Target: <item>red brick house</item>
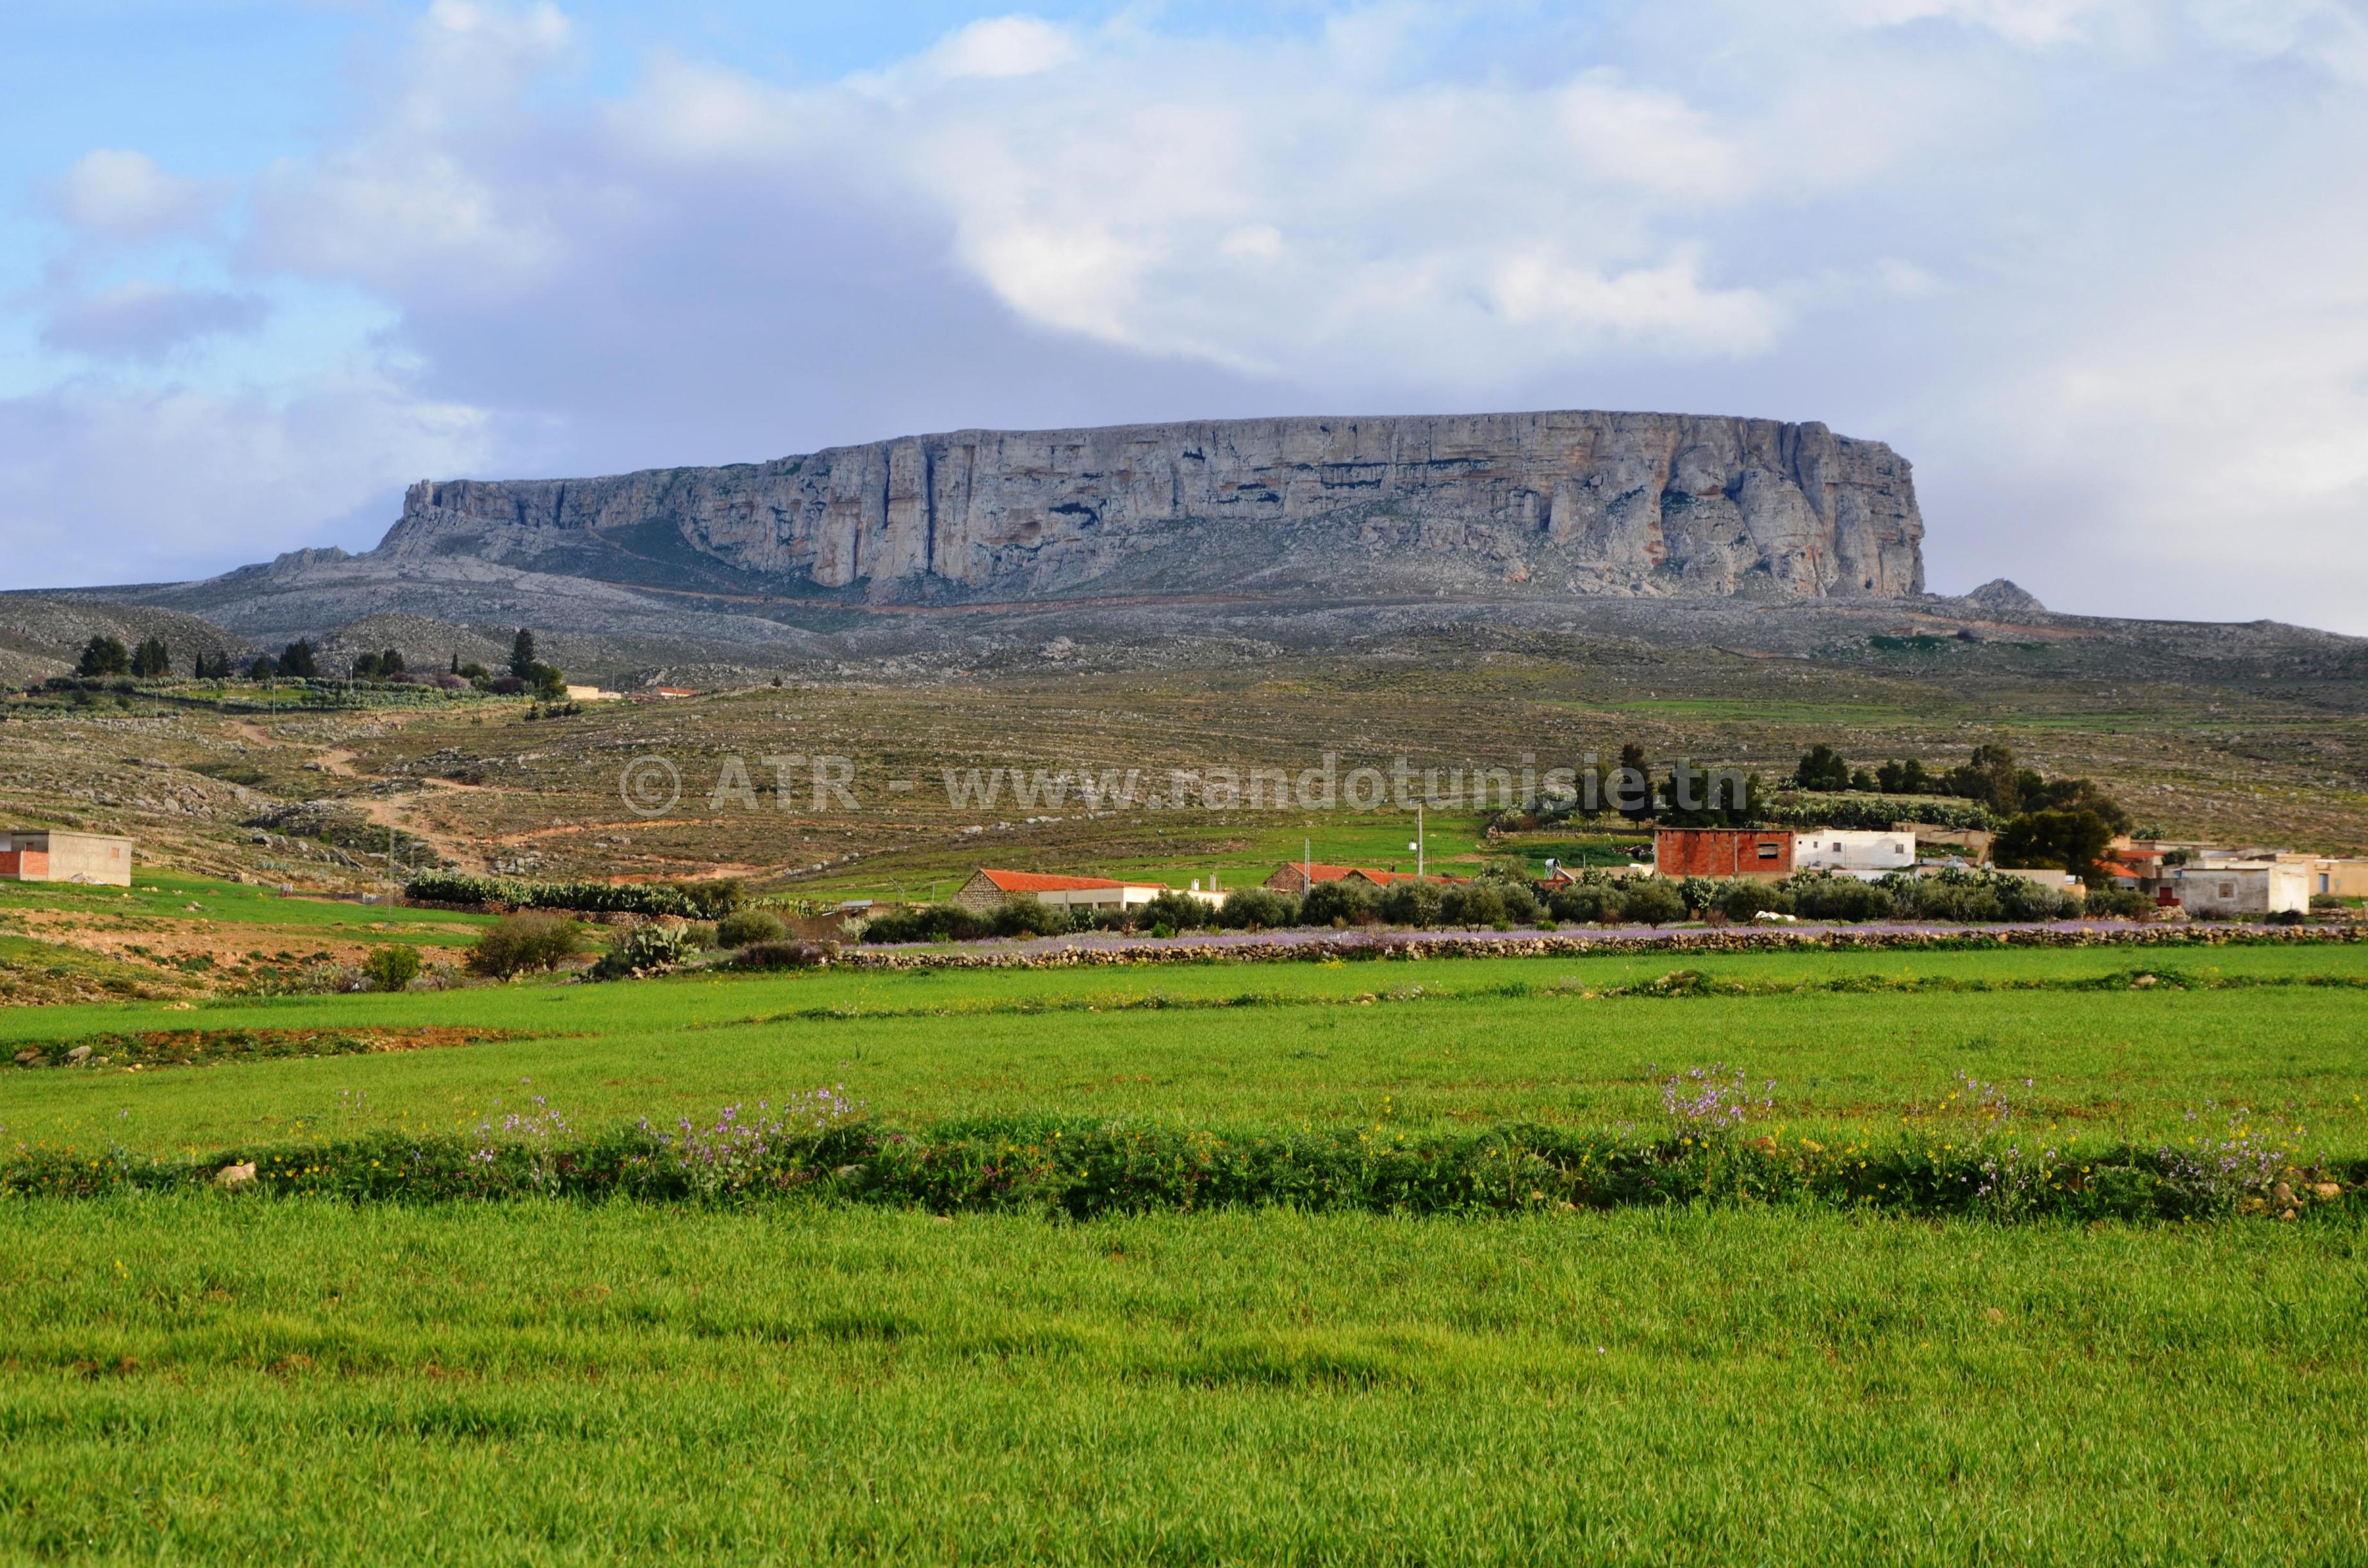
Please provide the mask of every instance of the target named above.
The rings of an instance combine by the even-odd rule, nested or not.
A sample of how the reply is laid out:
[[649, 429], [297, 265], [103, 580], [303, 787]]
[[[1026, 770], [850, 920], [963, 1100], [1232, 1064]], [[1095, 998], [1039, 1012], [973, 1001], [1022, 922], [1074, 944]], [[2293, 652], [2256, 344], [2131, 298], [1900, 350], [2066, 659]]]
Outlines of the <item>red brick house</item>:
[[1663, 828], [1656, 831], [1655, 851], [1656, 872], [1660, 876], [1721, 878], [1749, 877], [1781, 880], [1793, 871], [1793, 834], [1788, 829]]

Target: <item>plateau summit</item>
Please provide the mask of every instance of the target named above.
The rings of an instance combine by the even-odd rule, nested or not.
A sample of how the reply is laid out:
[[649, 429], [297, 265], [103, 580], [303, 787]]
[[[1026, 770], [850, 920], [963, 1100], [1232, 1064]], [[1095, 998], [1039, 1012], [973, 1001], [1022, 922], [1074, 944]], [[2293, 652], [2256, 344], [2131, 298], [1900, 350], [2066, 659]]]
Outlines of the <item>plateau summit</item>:
[[1836, 436], [1821, 424], [1657, 414], [1543, 412], [1488, 415], [1225, 420], [1027, 432], [969, 430], [840, 447], [757, 464], [660, 470], [593, 479], [428, 482], [411, 487], [401, 518], [366, 560], [384, 567], [467, 558], [525, 572], [679, 592], [751, 592], [880, 604], [1019, 602], [1117, 594], [1319, 592], [1327, 597], [1450, 592], [1523, 598], [1573, 594], [1663, 597], [1901, 598], [1922, 592], [1921, 525], [1908, 463], [1883, 444]]

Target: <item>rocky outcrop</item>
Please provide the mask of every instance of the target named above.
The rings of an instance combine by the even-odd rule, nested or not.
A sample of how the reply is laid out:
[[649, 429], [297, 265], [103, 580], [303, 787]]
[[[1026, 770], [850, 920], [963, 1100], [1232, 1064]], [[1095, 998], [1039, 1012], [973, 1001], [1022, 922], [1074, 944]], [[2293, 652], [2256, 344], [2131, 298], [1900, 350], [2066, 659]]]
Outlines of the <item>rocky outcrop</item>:
[[1471, 415], [1239, 420], [1032, 432], [963, 431], [835, 449], [760, 464], [657, 471], [585, 480], [426, 482], [410, 489], [402, 517], [370, 558], [389, 564], [466, 556], [530, 571], [699, 592], [743, 589], [886, 602], [1042, 599], [1089, 594], [1261, 590], [1343, 594], [1467, 591], [1518, 597], [1570, 593], [1784, 598], [1910, 597], [1922, 591], [1921, 528], [1908, 463], [1882, 444], [1835, 436], [1822, 425], [1670, 415], [1568, 412]]
[[1992, 580], [1964, 595], [1966, 602], [1984, 613], [1998, 619], [2024, 619], [2047, 614], [2045, 607], [2033, 596], [2010, 580], [2002, 577]]

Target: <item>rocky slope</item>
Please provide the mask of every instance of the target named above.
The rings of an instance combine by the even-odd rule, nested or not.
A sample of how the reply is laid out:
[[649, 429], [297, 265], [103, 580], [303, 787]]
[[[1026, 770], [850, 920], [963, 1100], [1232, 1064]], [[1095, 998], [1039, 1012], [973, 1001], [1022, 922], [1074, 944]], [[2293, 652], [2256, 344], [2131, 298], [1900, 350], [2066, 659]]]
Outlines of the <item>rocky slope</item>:
[[1492, 592], [1514, 597], [1568, 594], [1692, 597], [1901, 598], [1922, 591], [1921, 528], [1908, 464], [1882, 444], [1836, 437], [1822, 425], [1688, 415], [1562, 412], [1474, 415], [1242, 420], [1030, 432], [963, 431], [834, 449], [756, 465], [655, 471], [599, 479], [419, 483], [380, 548], [359, 561], [393, 568], [465, 560], [531, 573], [697, 594], [754, 592], [885, 603], [1040, 600], [1087, 594]]

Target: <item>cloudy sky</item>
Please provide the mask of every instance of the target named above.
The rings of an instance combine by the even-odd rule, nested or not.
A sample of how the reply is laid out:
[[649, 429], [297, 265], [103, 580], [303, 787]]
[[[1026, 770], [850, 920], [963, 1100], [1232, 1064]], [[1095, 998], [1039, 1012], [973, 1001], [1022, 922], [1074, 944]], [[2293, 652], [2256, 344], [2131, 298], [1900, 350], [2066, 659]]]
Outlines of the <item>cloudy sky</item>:
[[309, 543], [374, 544], [414, 478], [583, 473], [760, 458], [914, 431], [1265, 414], [1638, 407], [1814, 420], [1893, 444], [1915, 461], [1937, 590], [2008, 574], [2061, 609], [2368, 627], [2368, 0], [1661, 0], [1634, 4], [1043, 4], [1025, 12], [961, 4], [419, 0], [6, 0], [0, 62], [0, 585], [23, 586], [194, 576]]

